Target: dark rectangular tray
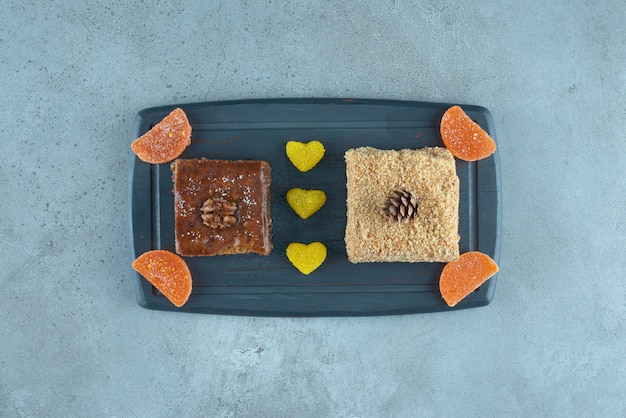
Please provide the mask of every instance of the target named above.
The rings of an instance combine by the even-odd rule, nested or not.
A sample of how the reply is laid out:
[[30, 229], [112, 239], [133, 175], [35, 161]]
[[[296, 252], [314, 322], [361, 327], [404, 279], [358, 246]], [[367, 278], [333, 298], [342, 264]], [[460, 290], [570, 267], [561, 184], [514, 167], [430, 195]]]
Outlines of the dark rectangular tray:
[[[137, 302], [144, 308], [162, 310], [220, 314], [279, 316], [343, 316], [400, 314], [455, 310], [487, 305], [493, 299], [496, 277], [492, 278], [454, 308], [449, 308], [440, 296], [437, 283], [444, 263], [374, 263], [352, 264], [347, 259], [344, 241], [346, 218], [346, 181], [344, 152], [350, 148], [370, 146], [382, 149], [420, 148], [426, 146], [443, 146], [439, 132], [440, 118], [451, 104], [361, 99], [269, 99], [200, 103], [150, 108], [139, 112], [135, 124], [135, 137], [141, 135], [176, 107], [182, 108], [187, 114], [193, 130], [192, 143], [179, 158], [256, 159], [268, 160], [272, 167], [271, 203], [274, 251], [268, 256], [248, 255], [185, 258], [193, 276], [193, 291], [186, 305], [177, 309], [148, 282], [135, 272]], [[129, 182], [129, 212], [132, 259], [151, 249], [175, 250], [172, 183], [170, 164], [151, 165], [138, 160], [131, 151]], [[459, 231], [461, 252], [476, 250], [487, 254], [499, 262], [501, 199], [498, 152], [488, 158], [477, 162], [455, 161], [460, 181]], [[313, 242], [323, 242], [329, 251], [322, 267], [307, 276], [300, 274], [286, 258], [285, 249], [290, 242]], [[288, 140], [307, 142], [314, 139], [321, 141], [326, 147], [325, 157], [314, 169], [306, 173], [299, 172], [286, 157], [285, 146]], [[306, 220], [300, 219], [287, 204], [285, 194], [292, 187], [325, 190], [328, 201], [321, 210]], [[495, 138], [493, 122], [487, 108], [463, 104], [464, 111]]]

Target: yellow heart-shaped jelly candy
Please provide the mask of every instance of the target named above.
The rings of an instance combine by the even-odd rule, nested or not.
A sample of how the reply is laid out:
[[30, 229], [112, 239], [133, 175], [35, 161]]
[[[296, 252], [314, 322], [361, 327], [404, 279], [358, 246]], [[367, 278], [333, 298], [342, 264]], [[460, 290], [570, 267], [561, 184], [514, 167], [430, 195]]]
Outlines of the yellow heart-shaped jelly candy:
[[306, 190], [299, 188], [293, 188], [288, 191], [286, 195], [287, 201], [291, 207], [302, 219], [306, 219], [318, 211], [326, 202], [326, 195], [324, 191], [320, 190]]
[[324, 155], [325, 149], [321, 142], [315, 140], [305, 144], [297, 141], [289, 141], [286, 145], [286, 153], [289, 159], [296, 168], [302, 172], [307, 172], [317, 165]]
[[309, 244], [295, 243], [289, 244], [286, 250], [286, 254], [290, 262], [303, 274], [307, 275], [315, 270], [325, 261], [327, 253], [326, 247], [321, 242], [313, 242]]

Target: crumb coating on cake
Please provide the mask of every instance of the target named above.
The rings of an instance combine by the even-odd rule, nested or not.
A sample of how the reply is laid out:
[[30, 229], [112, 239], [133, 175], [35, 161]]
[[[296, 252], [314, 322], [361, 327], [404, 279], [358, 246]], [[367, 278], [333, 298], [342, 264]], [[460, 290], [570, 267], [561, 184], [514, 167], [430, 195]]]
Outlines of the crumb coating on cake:
[[[459, 256], [458, 236], [459, 179], [456, 173], [454, 156], [446, 149], [439, 147], [428, 147], [416, 150], [381, 150], [369, 147], [348, 150], [345, 154], [347, 182], [347, 224], [345, 234], [346, 251], [351, 262], [446, 262], [454, 260]], [[409, 223], [399, 223], [388, 219], [381, 210], [390, 192], [403, 189], [414, 193], [419, 203], [418, 213]]]

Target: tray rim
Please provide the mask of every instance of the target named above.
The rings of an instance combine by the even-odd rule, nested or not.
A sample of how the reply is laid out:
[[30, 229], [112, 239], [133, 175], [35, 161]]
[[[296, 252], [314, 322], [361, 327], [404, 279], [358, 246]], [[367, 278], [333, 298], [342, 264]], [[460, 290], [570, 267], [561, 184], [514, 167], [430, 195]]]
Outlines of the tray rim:
[[[131, 268], [135, 278], [134, 292], [137, 303], [144, 308], [152, 310], [213, 314], [256, 316], [303, 317], [334, 316], [375, 316], [453, 311], [485, 306], [492, 302], [495, 292], [497, 274], [472, 295], [451, 309], [445, 303], [432, 306], [416, 306], [399, 299], [399, 295], [405, 297], [422, 292], [387, 292], [383, 290], [374, 292], [343, 292], [338, 295], [323, 292], [323, 296], [329, 304], [335, 298], [360, 300], [366, 295], [375, 297], [382, 307], [368, 311], [330, 308], [319, 306], [312, 310], [306, 307], [313, 302], [319, 302], [319, 293], [312, 292], [310, 288], [303, 288], [302, 292], [294, 291], [260, 295], [233, 292], [226, 294], [202, 294], [203, 300], [208, 302], [208, 306], [175, 308], [162, 297], [155, 296], [151, 291], [151, 285]], [[466, 109], [481, 112], [487, 121], [488, 132], [497, 141], [493, 119], [489, 110], [482, 106], [467, 104], [386, 99], [352, 98], [262, 98], [173, 104], [144, 108], [137, 113], [134, 123], [133, 132], [138, 134], [144, 115], [156, 112], [168, 112], [178, 107], [188, 109], [221, 106], [258, 104], [293, 104], [298, 105], [319, 104], [370, 105], [443, 108], [458, 105]], [[494, 188], [489, 190], [478, 189], [477, 193], [487, 199], [476, 198], [479, 215], [486, 210], [492, 214], [493, 240], [480, 240], [480, 233], [476, 238], [477, 249], [488, 254], [499, 264], [501, 235], [502, 199], [499, 153], [497, 148], [492, 156], [476, 162], [475, 177], [484, 171], [493, 176]], [[137, 255], [135, 231], [134, 198], [137, 191], [133, 188], [137, 158], [130, 149], [128, 180], [128, 229], [130, 236], [131, 262]], [[302, 309], [283, 310], [267, 309], [266, 305], [280, 305], [281, 301], [295, 296], [300, 298]], [[249, 308], [236, 307], [232, 308], [229, 303], [220, 303], [243, 298], [249, 298]], [[489, 202], [490, 206], [485, 208], [485, 202]], [[481, 231], [477, 225], [477, 232]]]

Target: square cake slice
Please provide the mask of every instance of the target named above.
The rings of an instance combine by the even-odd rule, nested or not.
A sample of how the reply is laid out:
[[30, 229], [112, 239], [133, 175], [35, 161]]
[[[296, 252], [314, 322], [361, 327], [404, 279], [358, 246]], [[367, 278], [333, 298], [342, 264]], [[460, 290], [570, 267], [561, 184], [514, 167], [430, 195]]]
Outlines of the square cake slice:
[[213, 160], [203, 159], [177, 159], [171, 165], [173, 177], [175, 202], [175, 236], [176, 252], [182, 256], [205, 256], [252, 253], [267, 255], [272, 251], [272, 224], [270, 208], [271, 167], [268, 162], [257, 160]]
[[[428, 147], [416, 150], [381, 150], [369, 147], [348, 150], [345, 154], [347, 181], [347, 224], [345, 234], [345, 241], [348, 258], [352, 263], [367, 262], [448, 262], [459, 257], [458, 235], [459, 207], [459, 179], [456, 173], [454, 157], [447, 149], [439, 147]], [[409, 191], [417, 200], [417, 214], [405, 222], [400, 222], [385, 215], [383, 207], [395, 191]]]

